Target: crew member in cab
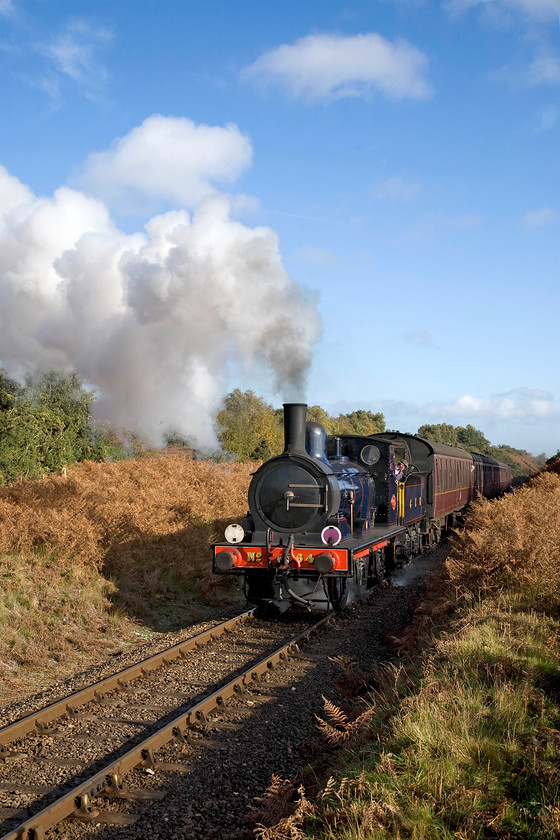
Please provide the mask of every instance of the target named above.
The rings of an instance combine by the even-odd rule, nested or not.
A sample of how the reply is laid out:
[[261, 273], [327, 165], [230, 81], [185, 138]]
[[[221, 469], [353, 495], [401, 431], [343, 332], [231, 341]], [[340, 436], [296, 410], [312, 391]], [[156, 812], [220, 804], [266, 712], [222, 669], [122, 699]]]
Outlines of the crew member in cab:
[[406, 465], [403, 461], [399, 461], [395, 466], [394, 476], [397, 482], [399, 482], [403, 480], [405, 476], [406, 469]]

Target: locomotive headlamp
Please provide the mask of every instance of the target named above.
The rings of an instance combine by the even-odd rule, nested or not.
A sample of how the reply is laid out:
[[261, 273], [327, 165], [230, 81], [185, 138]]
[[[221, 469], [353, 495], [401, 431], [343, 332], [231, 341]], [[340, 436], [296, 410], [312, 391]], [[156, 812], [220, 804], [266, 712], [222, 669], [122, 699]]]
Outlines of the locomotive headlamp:
[[315, 568], [322, 574], [326, 574], [332, 572], [334, 568], [334, 562], [331, 556], [325, 553], [322, 553], [317, 556], [314, 561]]
[[244, 530], [242, 526], [238, 524], [230, 524], [225, 530], [224, 536], [227, 542], [232, 543], [237, 543], [243, 540], [244, 536]]
[[327, 526], [322, 530], [321, 534], [321, 538], [324, 545], [331, 546], [337, 545], [342, 539], [342, 534], [339, 528], [335, 526]]

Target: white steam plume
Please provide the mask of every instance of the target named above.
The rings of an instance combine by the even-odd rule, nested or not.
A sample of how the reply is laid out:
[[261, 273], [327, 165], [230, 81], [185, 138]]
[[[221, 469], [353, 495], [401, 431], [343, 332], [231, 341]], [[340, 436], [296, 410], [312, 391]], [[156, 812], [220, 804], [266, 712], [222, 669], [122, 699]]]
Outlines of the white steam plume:
[[259, 364], [272, 373], [275, 388], [286, 398], [301, 397], [301, 389], [320, 328], [316, 307], [283, 269], [276, 234], [267, 227], [250, 228], [231, 219], [228, 199], [218, 193], [203, 200], [190, 215], [186, 210], [172, 211], [151, 218], [143, 232], [128, 236], [116, 227], [104, 203], [63, 186], [50, 198], [38, 198], [0, 166], [0, 361], [9, 375], [16, 376], [32, 369], [72, 368], [98, 392], [95, 408], [98, 418], [119, 428], [135, 429], [157, 443], [169, 428], [180, 432], [199, 448], [211, 448], [216, 445], [212, 421], [227, 384], [226, 374], [232, 363], [248, 368]]

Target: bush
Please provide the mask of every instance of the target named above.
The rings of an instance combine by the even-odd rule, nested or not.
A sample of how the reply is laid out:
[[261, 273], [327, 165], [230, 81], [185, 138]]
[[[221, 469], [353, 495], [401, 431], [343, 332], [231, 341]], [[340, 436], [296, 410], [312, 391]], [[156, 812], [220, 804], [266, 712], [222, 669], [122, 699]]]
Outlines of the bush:
[[451, 580], [475, 593], [494, 592], [506, 588], [523, 595], [529, 605], [558, 610], [560, 600], [560, 475], [550, 472], [542, 472], [523, 488], [498, 500], [490, 501], [481, 498], [471, 508], [466, 529], [458, 540], [448, 564]]
[[0, 374], [0, 484], [14, 481], [19, 477], [35, 478], [81, 460], [100, 460], [105, 457], [104, 438], [93, 429], [90, 412], [94, 394], [85, 390], [75, 373], [53, 372], [28, 377], [24, 386], [20, 386]]

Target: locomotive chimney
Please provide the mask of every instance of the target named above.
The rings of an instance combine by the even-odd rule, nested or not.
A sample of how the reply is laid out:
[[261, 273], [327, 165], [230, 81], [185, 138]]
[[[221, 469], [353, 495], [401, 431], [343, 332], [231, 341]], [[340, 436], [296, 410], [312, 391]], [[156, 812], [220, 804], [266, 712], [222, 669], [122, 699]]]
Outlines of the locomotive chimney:
[[284, 454], [307, 454], [305, 446], [306, 424], [306, 415], [307, 405], [303, 403], [284, 403], [284, 425], [285, 445]]

